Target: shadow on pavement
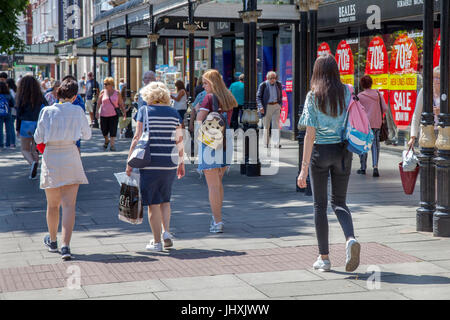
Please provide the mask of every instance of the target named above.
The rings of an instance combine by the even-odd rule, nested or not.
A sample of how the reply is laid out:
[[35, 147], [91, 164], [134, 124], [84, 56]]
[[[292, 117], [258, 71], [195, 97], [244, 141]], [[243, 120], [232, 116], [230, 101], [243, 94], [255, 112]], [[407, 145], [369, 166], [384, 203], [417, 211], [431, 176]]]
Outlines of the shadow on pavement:
[[378, 276], [374, 276], [374, 273], [352, 273], [336, 271], [331, 270], [330, 273], [341, 275], [348, 275], [347, 280], [362, 280], [367, 281], [371, 276], [374, 282], [376, 278], [378, 282], [378, 279], [381, 283], [400, 284], [425, 285], [432, 284], [450, 284], [450, 277], [447, 277], [435, 275], [420, 275], [400, 274], [393, 272], [381, 272]]

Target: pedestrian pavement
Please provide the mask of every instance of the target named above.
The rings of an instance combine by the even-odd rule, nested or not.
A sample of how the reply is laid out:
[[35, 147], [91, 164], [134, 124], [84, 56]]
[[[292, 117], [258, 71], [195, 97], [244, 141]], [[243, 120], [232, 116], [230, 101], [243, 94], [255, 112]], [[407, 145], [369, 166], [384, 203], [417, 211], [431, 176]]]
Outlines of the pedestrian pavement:
[[[39, 180], [28, 180], [29, 168], [18, 149], [0, 151], [0, 291], [0, 299], [133, 299], [162, 300], [325, 299], [448, 299], [450, 295], [450, 239], [435, 237], [430, 233], [416, 232], [416, 210], [419, 204], [419, 183], [413, 195], [403, 194], [398, 168], [402, 156], [397, 152], [383, 149], [380, 158], [380, 178], [373, 178], [371, 169], [363, 176], [355, 174], [360, 161], [355, 155], [348, 191], [348, 205], [352, 212], [356, 236], [361, 244], [361, 266], [353, 273], [345, 272], [345, 238], [334, 213], [329, 208], [331, 272], [314, 271], [311, 267], [318, 255], [313, 216], [312, 197], [296, 191], [295, 184], [298, 171], [298, 143], [282, 139], [282, 148], [271, 152], [274, 158], [279, 151], [278, 173], [251, 178], [241, 175], [239, 165], [233, 165], [224, 178], [225, 197], [223, 211], [225, 230], [223, 234], [209, 234], [210, 211], [206, 181], [196, 171], [195, 165], [188, 164], [186, 177], [175, 182], [173, 189], [171, 230], [175, 237], [173, 249], [158, 253], [147, 252], [144, 247], [152, 237], [146, 216], [142, 225], [130, 225], [117, 219], [119, 187], [113, 173], [124, 171], [130, 138], [117, 141], [117, 152], [103, 151], [100, 131], [94, 128], [92, 140], [82, 142], [82, 161], [90, 184], [80, 186], [77, 204], [77, 217], [71, 248], [75, 259], [64, 263], [58, 254], [47, 252], [43, 245], [43, 237], [47, 234], [45, 193], [39, 189]], [[269, 166], [262, 150], [263, 168]]]

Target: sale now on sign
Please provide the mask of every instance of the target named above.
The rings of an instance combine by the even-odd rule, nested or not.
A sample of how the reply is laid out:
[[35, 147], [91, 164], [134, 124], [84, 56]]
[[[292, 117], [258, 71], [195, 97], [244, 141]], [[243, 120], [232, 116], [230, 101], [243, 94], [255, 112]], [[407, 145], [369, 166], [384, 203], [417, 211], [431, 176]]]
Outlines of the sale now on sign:
[[325, 42], [321, 43], [318, 49], [317, 56], [317, 58], [327, 55], [327, 54], [332, 55], [329, 45]]
[[349, 84], [354, 86], [354, 61], [352, 51], [350, 47], [346, 41], [342, 40], [339, 44], [337, 48], [335, 58], [338, 65], [341, 77], [341, 81], [345, 84]]
[[396, 40], [392, 48], [392, 52], [390, 64], [390, 73], [389, 82], [391, 109], [395, 123], [399, 129], [405, 129], [410, 124], [416, 103], [417, 95], [417, 80], [418, 52], [417, 47], [413, 39], [409, 38], [406, 34], [401, 34]]

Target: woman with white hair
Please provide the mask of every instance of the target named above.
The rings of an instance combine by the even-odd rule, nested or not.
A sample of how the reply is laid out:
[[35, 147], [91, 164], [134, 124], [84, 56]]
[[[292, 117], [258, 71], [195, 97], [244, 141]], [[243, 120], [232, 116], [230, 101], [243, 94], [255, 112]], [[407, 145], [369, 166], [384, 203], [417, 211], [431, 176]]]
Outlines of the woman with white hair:
[[[140, 190], [142, 197], [142, 204], [148, 207], [148, 214], [150, 226], [153, 233], [153, 239], [145, 248], [150, 251], [159, 252], [163, 250], [162, 238], [165, 249], [173, 246], [172, 236], [169, 231], [171, 211], [170, 202], [173, 183], [176, 175], [180, 180], [185, 174], [185, 169], [183, 161], [184, 156], [182, 123], [182, 119], [177, 110], [170, 106], [170, 93], [166, 85], [161, 82], [151, 82], [140, 91], [141, 96], [147, 104], [139, 108], [136, 131], [129, 152], [129, 158], [145, 130], [149, 130], [151, 166], [140, 169]], [[131, 175], [132, 168], [127, 164], [126, 174]]]

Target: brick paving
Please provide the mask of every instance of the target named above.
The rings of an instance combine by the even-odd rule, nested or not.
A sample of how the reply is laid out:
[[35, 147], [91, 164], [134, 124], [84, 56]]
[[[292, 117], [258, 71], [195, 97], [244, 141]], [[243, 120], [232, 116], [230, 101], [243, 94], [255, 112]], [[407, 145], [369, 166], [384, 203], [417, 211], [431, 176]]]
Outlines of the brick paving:
[[[317, 246], [299, 246], [284, 248], [259, 249], [240, 251], [215, 251], [215, 250], [184, 253], [175, 249], [161, 253], [151, 253], [147, 256], [138, 257], [133, 259], [124, 259], [108, 260], [100, 262], [80, 261], [75, 260], [49, 265], [43, 265], [15, 268], [0, 269], [0, 292], [8, 292], [66, 287], [67, 280], [71, 274], [67, 271], [70, 266], [79, 266], [81, 273], [81, 286], [87, 285], [174, 278], [218, 275], [310, 269], [317, 256]], [[377, 243], [362, 243], [361, 265], [371, 265], [418, 262], [420, 259]], [[345, 244], [335, 244], [330, 246], [330, 257], [333, 267], [345, 266]]]

